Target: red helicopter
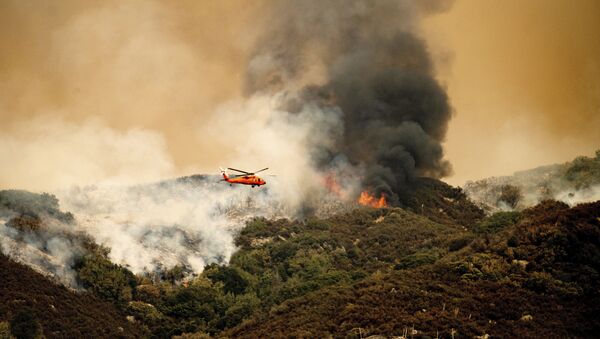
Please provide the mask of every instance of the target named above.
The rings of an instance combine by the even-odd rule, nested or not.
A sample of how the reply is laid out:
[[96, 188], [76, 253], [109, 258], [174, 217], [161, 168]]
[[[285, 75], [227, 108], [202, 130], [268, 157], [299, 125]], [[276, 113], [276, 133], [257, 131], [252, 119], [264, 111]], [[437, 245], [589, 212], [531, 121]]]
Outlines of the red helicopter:
[[233, 176], [228, 176], [225, 170], [221, 168], [221, 174], [223, 175], [223, 179], [220, 181], [227, 181], [232, 187], [234, 183], [235, 184], [251, 185], [253, 188], [256, 186], [260, 187], [261, 185], [265, 185], [267, 182], [254, 174], [267, 170], [269, 168], [265, 168], [254, 172], [248, 172], [241, 170], [233, 168], [226, 168], [229, 170], [241, 173], [242, 174], [237, 174]]

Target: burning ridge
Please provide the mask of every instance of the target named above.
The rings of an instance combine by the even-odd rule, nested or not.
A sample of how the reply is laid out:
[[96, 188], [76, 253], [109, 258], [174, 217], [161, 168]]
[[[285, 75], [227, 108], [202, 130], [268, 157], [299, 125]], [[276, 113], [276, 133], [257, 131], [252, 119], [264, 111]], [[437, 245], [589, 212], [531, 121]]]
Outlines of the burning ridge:
[[[394, 204], [398, 204], [398, 193], [417, 177], [423, 176], [439, 178], [451, 173], [450, 164], [445, 160], [441, 143], [444, 139], [451, 111], [447, 94], [435, 79], [431, 58], [424, 43], [418, 36], [418, 21], [421, 16], [446, 8], [436, 1], [421, 3], [406, 1], [349, 2], [345, 1], [312, 1], [299, 2], [289, 1], [278, 2], [273, 10], [269, 30], [263, 33], [248, 64], [246, 84], [246, 95], [281, 94], [280, 109], [296, 114], [317, 110], [326, 115], [339, 117], [339, 124], [329, 128], [330, 143], [312, 145], [310, 152], [314, 164], [324, 172], [338, 170], [342, 167], [350, 167], [361, 173], [360, 180], [366, 196], [374, 196]], [[311, 77], [316, 72], [319, 76]]]

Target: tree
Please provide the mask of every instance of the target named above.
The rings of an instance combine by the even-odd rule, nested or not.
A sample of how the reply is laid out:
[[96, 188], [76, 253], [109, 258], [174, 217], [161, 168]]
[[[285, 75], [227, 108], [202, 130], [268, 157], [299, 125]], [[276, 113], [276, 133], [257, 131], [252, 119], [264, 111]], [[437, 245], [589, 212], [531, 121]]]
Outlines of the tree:
[[504, 185], [501, 189], [501, 193], [498, 201], [506, 203], [510, 207], [514, 209], [518, 204], [522, 197], [521, 191], [518, 187], [511, 185]]
[[212, 268], [207, 275], [209, 279], [215, 282], [222, 282], [224, 285], [223, 289], [225, 293], [241, 294], [244, 293], [249, 284], [249, 283], [240, 273], [237, 269], [233, 267], [223, 266], [217, 266]]

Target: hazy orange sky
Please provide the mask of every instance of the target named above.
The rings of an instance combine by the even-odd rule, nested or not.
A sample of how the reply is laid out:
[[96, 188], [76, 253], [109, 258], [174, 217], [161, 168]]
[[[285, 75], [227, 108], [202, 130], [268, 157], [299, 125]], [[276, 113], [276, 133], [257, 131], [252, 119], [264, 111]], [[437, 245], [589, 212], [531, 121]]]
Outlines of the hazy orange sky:
[[[217, 114], [220, 105], [240, 96], [246, 61], [257, 32], [268, 27], [269, 1], [97, 1], [24, 2], [7, 0], [0, 3], [0, 119], [0, 158], [0, 187], [42, 187], [47, 180], [66, 185], [72, 176], [81, 176], [81, 183], [105, 176], [130, 174], [142, 178], [197, 172], [212, 172], [229, 159], [225, 156], [232, 148], [225, 139], [208, 138], [205, 123]], [[459, 185], [470, 179], [506, 174], [540, 165], [566, 161], [578, 155], [591, 155], [600, 145], [600, 1], [530, 0], [525, 1], [457, 0], [447, 12], [426, 18], [421, 28], [436, 64], [438, 78], [447, 88], [454, 111], [445, 145], [447, 156], [454, 168], [454, 174], [446, 180]]]
[[429, 18], [424, 24], [427, 40], [437, 60], [439, 77], [446, 86], [456, 113], [450, 124], [446, 147], [447, 154], [454, 167], [455, 175], [447, 180], [458, 185], [469, 179], [506, 174], [540, 165], [567, 161], [578, 155], [591, 155], [600, 145], [600, 1], [531, 0], [521, 1], [457, 0], [449, 12]]

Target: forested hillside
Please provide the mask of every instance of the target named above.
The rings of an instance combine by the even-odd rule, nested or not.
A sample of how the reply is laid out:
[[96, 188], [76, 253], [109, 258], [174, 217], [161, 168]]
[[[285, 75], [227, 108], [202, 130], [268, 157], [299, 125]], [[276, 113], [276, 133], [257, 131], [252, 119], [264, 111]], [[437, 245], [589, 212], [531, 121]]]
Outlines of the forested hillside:
[[[599, 296], [598, 271], [600, 260], [600, 203], [587, 204], [572, 208], [560, 203], [549, 201], [515, 215], [493, 215], [472, 230], [443, 235], [444, 241], [418, 242], [418, 235], [411, 241], [399, 241], [396, 246], [408, 248], [405, 256], [395, 252], [395, 265], [368, 274], [364, 279], [329, 286], [287, 301], [257, 313], [241, 325], [225, 333], [234, 337], [291, 336], [309, 337], [383, 335], [388, 337], [409, 334], [414, 337], [469, 337], [489, 335], [493, 337], [595, 337], [600, 329], [600, 322], [597, 317]], [[384, 219], [394, 219], [395, 211], [381, 212]], [[410, 234], [416, 230], [407, 228]]]
[[[46, 245], [38, 245], [37, 256], [44, 256], [54, 238], [66, 239], [81, 247], [71, 266], [76, 285], [94, 295], [71, 291], [50, 281], [32, 270], [3, 257], [0, 319], [5, 333], [29, 328], [48, 337], [98, 336], [103, 337], [125, 336], [163, 338], [181, 336], [189, 338], [218, 337], [365, 337], [370, 335], [395, 336], [408, 335], [415, 338], [506, 337], [594, 337], [600, 330], [597, 314], [600, 310], [599, 272], [600, 262], [600, 202], [569, 207], [566, 203], [549, 200], [522, 211], [499, 212], [486, 217], [457, 189], [436, 181], [426, 181], [402, 207], [376, 209], [363, 207], [322, 219], [312, 218], [298, 220], [254, 218], [235, 236], [236, 251], [227, 265], [210, 264], [198, 275], [185, 266], [135, 275], [128, 268], [110, 262], [110, 250], [69, 229], [70, 217], [55, 206], [42, 203], [53, 196], [38, 197], [26, 195], [27, 200], [37, 201], [35, 210], [19, 213], [14, 202], [4, 209], [14, 214], [4, 225], [4, 232], [12, 235], [14, 242], [43, 238]], [[43, 214], [51, 214], [53, 219], [66, 217], [65, 231], [49, 233]]]

